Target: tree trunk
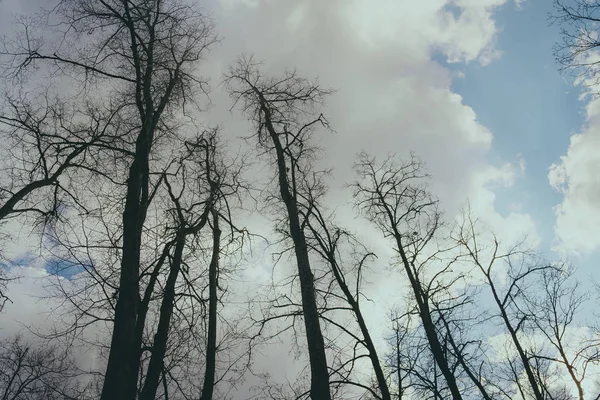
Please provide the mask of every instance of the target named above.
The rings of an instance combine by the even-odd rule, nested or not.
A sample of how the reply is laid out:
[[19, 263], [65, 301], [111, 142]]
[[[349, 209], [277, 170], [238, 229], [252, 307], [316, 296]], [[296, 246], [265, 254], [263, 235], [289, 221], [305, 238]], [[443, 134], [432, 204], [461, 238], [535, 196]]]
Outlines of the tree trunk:
[[[428, 301], [423, 295], [422, 290], [418, 281], [412, 270], [411, 265], [404, 251], [401, 235], [395, 228], [394, 236], [396, 244], [416, 299], [420, 315], [429, 345], [431, 351], [434, 358], [444, 377], [452, 395], [453, 400], [462, 400], [462, 396], [460, 392], [454, 375], [451, 371], [444, 353], [436, 331], [435, 326], [431, 318]], [[393, 219], [390, 221], [393, 223]]]
[[482, 383], [472, 371], [460, 349], [450, 332], [450, 326], [446, 319], [443, 315], [440, 315], [440, 319], [443, 323], [448, 334], [448, 341], [456, 355], [458, 361], [467, 375], [478, 389], [484, 399], [485, 400], [493, 400]]
[[391, 400], [391, 394], [377, 354], [376, 349], [369, 332], [361, 311], [359, 304], [351, 293], [346, 283], [341, 275], [337, 264], [330, 253], [330, 262], [336, 280], [346, 297], [347, 301], [351, 307], [359, 325], [364, 342], [364, 346], [368, 350], [370, 359], [372, 364], [383, 400]]
[[576, 371], [572, 363], [570, 363], [566, 354], [560, 338], [556, 337], [557, 340], [559, 353], [565, 365], [568, 370], [570, 376], [576, 386], [578, 392], [578, 396], [579, 400], [584, 400], [584, 392], [581, 384], [581, 380], [578, 379], [576, 375]]
[[524, 368], [536, 400], [544, 400], [544, 398], [539, 387], [532, 368], [529, 362], [529, 360], [518, 338], [517, 333], [511, 323], [505, 308], [500, 298], [499, 297], [494, 284], [489, 275], [485, 275], [487, 279], [495, 301], [500, 310], [502, 319], [510, 334], [512, 340], [516, 348]]
[[401, 360], [400, 348], [401, 342], [399, 331], [399, 323], [396, 329], [396, 360], [397, 368], [398, 390], [398, 400], [402, 400], [404, 393], [404, 389], [402, 381]]
[[142, 355], [142, 347], [145, 324], [150, 303], [159, 274], [166, 260], [170, 253], [172, 247], [176, 244], [177, 240], [171, 241], [164, 246], [163, 250], [152, 271], [149, 282], [145, 289], [143, 298], [142, 298], [138, 308], [138, 315], [136, 323], [136, 327], [134, 347], [139, 350], [139, 354], [136, 360], [135, 369], [139, 371], [141, 357]]
[[217, 213], [213, 209], [213, 218], [214, 222], [213, 231], [213, 249], [212, 256], [209, 268], [209, 304], [208, 327], [206, 355], [206, 364], [204, 380], [200, 400], [212, 400], [214, 388], [214, 378], [216, 366], [216, 343], [217, 329], [218, 277], [221, 230], [219, 228]]
[[185, 234], [180, 234], [176, 242], [173, 258], [165, 287], [159, 315], [159, 321], [152, 348], [152, 353], [148, 368], [144, 385], [140, 396], [140, 400], [154, 400], [160, 381], [160, 377], [163, 367], [163, 361], [166, 351], [168, 335], [175, 297], [175, 288], [178, 276], [181, 268], [183, 251], [185, 246]]
[[329, 381], [329, 375], [325, 351], [324, 341], [319, 322], [319, 315], [315, 295], [314, 279], [311, 269], [305, 234], [301, 227], [296, 199], [292, 195], [287, 174], [286, 157], [277, 132], [272, 124], [270, 111], [263, 96], [259, 95], [262, 111], [265, 117], [265, 124], [276, 150], [280, 195], [286, 207], [288, 216], [290, 235], [293, 240], [301, 289], [302, 307], [307, 339], [311, 372], [311, 399], [316, 400], [330, 400]]
[[149, 120], [136, 140], [136, 155], [129, 170], [127, 191], [123, 217], [123, 240], [119, 294], [115, 310], [114, 324], [108, 361], [104, 383], [102, 391], [101, 400], [134, 400], [136, 395], [138, 371], [136, 359], [139, 360], [139, 349], [134, 347], [139, 300], [139, 277], [141, 242], [142, 229], [146, 216], [149, 173], [149, 153], [152, 136], [151, 124]]

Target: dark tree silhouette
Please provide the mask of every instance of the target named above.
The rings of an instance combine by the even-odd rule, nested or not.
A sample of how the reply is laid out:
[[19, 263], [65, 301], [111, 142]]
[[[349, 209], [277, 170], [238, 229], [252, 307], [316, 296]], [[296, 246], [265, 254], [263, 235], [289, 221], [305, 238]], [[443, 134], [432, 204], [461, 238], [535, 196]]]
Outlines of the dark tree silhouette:
[[[308, 207], [307, 226], [310, 232], [310, 239], [309, 244], [310, 248], [320, 255], [329, 266], [335, 282], [342, 294], [338, 296], [345, 301], [358, 325], [360, 332], [359, 336], [355, 335], [346, 327], [328, 318], [325, 319], [347, 333], [366, 349], [377, 381], [378, 393], [372, 393], [375, 397], [384, 400], [391, 400], [390, 390], [373, 340], [360, 306], [361, 286], [365, 265], [375, 255], [363, 248], [354, 236], [329, 222], [320, 209], [315, 198], [312, 196], [307, 198]], [[349, 259], [346, 255], [354, 251], [357, 255], [356, 260]], [[347, 275], [353, 274], [352, 281]], [[350, 362], [357, 361], [355, 357]]]
[[531, 317], [536, 332], [544, 336], [550, 345], [553, 351], [548, 354], [537, 354], [533, 356], [560, 364], [566, 369], [568, 375], [576, 389], [579, 400], [584, 400], [584, 389], [582, 385], [586, 375], [587, 367], [589, 362], [587, 344], [585, 340], [578, 346], [574, 346], [573, 339], [569, 334], [569, 329], [575, 328], [574, 320], [583, 307], [588, 296], [586, 292], [582, 291], [578, 282], [574, 280], [571, 269], [565, 265], [560, 265], [555, 269], [544, 269], [538, 276], [538, 284], [534, 285], [525, 295], [528, 312]]
[[[408, 278], [417, 307], [418, 312], [434, 359], [445, 379], [454, 400], [462, 399], [457, 381], [443, 347], [434, 322], [430, 294], [422, 276], [421, 269], [430, 259], [435, 259], [435, 254], [428, 257], [423, 255], [426, 246], [435, 244], [435, 235], [440, 223], [440, 214], [437, 208], [437, 202], [427, 191], [425, 185], [427, 176], [423, 170], [422, 162], [414, 156], [409, 161], [397, 163], [392, 157], [380, 163], [364, 153], [360, 153], [355, 167], [358, 177], [353, 185], [356, 204], [382, 232], [386, 238], [392, 239], [402, 266]], [[447, 267], [437, 274], [443, 274]]]
[[331, 400], [328, 378], [329, 374], [315, 293], [314, 278], [309, 257], [309, 250], [304, 230], [305, 224], [301, 217], [301, 200], [298, 194], [302, 189], [298, 175], [310, 175], [310, 164], [312, 160], [310, 136], [318, 125], [327, 125], [323, 116], [315, 109], [329, 92], [290, 71], [279, 78], [269, 78], [262, 76], [258, 65], [250, 59], [242, 58], [225, 76], [231, 96], [236, 103], [240, 102], [244, 111], [255, 125], [256, 131], [255, 137], [260, 147], [274, 159], [280, 196], [286, 210], [286, 220], [295, 253], [301, 290], [302, 306], [311, 370], [311, 390], [310, 394], [313, 399]]
[[600, 46], [600, 40], [598, 36], [598, 22], [600, 22], [600, 5], [597, 0], [554, 0], [554, 10], [550, 16], [550, 20], [561, 27], [561, 40], [554, 46], [554, 54], [561, 70], [567, 72], [571, 72], [578, 77], [585, 78], [583, 83], [592, 86], [598, 83], [600, 77], [599, 72], [600, 60], [593, 54]]

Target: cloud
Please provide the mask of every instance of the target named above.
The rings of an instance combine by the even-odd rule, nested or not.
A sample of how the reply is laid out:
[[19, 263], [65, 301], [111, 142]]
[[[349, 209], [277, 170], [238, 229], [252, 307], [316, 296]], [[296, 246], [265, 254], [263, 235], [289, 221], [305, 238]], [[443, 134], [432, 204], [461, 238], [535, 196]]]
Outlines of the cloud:
[[550, 167], [548, 177], [553, 188], [563, 194], [563, 201], [555, 207], [556, 221], [555, 226], [556, 248], [562, 251], [587, 254], [591, 253], [600, 247], [600, 177], [597, 173], [600, 169], [600, 125], [590, 127], [585, 132], [572, 137], [567, 155], [561, 157], [560, 161]]
[[[251, 2], [236, 0], [225, 0], [213, 5], [219, 33], [225, 38], [222, 45], [209, 56], [205, 71], [213, 74], [213, 82], [219, 80], [222, 69], [241, 53], [252, 53], [266, 62], [267, 72], [279, 73], [286, 67], [296, 67], [301, 74], [311, 77], [318, 76], [323, 85], [337, 89], [323, 111], [337, 133], [321, 138], [328, 158], [322, 164], [334, 168], [336, 183], [352, 179], [351, 167], [355, 153], [362, 149], [379, 156], [395, 153], [402, 157], [414, 150], [423, 158], [434, 178], [433, 186], [449, 212], [457, 212], [468, 197], [474, 202], [480, 196], [491, 203], [487, 211], [494, 209], [491, 187], [500, 188], [496, 183], [511, 174], [505, 167], [492, 165], [487, 158], [493, 139], [493, 133], [478, 122], [474, 110], [463, 102], [462, 97], [451, 90], [453, 73], [432, 59], [439, 53], [452, 62], [477, 62], [485, 64], [498, 55], [494, 46], [497, 29], [492, 13], [507, 0], [431, 0], [419, 2], [403, 2], [384, 0], [375, 7], [368, 1], [288, 1], [258, 0]], [[217, 91], [212, 95], [216, 106], [207, 119], [220, 124], [235, 136], [247, 135], [247, 125], [218, 110], [229, 105], [229, 100]]]
[[[352, 166], [356, 152], [363, 149], [380, 158], [392, 153], [404, 158], [413, 150], [424, 159], [433, 178], [432, 188], [442, 201], [442, 208], [450, 215], [458, 213], [468, 198], [472, 209], [507, 242], [529, 236], [537, 243], [536, 226], [530, 216], [516, 211], [503, 216], [496, 209], [496, 191], [509, 189], [524, 172], [525, 160], [519, 158], [519, 166], [500, 162], [493, 164], [488, 158], [493, 142], [493, 133], [478, 121], [476, 113], [451, 87], [454, 74], [434, 60], [440, 55], [455, 63], [476, 62], [485, 65], [500, 55], [495, 46], [497, 30], [492, 14], [505, 0], [450, 1], [434, 0], [416, 2], [380, 1], [375, 7], [371, 1], [357, 1], [223, 0], [211, 5], [223, 43], [208, 56], [202, 70], [218, 83], [223, 69], [241, 53], [255, 54], [257, 59], [265, 60], [265, 73], [279, 74], [285, 68], [297, 68], [299, 73], [311, 78], [318, 76], [322, 85], [336, 89], [323, 112], [337, 132], [324, 134], [320, 140], [326, 151], [322, 166], [334, 168], [330, 197], [337, 207], [351, 201], [345, 192], [341, 197], [341, 183], [353, 179]], [[397, 281], [383, 273], [373, 278], [368, 293], [376, 305], [368, 310], [367, 317], [375, 337], [383, 338], [389, 308], [401, 302]], [[229, 98], [217, 88], [211, 95], [215, 108], [202, 118], [211, 123], [219, 123], [232, 137], [249, 135], [248, 125], [228, 110]], [[379, 234], [348, 213], [339, 212], [340, 222], [377, 240]], [[380, 340], [379, 351], [383, 354], [384, 344]], [[378, 254], [383, 245], [379, 239]], [[260, 362], [268, 369], [268, 362]]]
[[[555, 228], [555, 248], [561, 251], [582, 254], [589, 254], [600, 248], [600, 173], [600, 113], [600, 99], [596, 96], [590, 96], [589, 101], [585, 109], [586, 121], [581, 133], [576, 134], [571, 137], [567, 154], [563, 156], [549, 168], [548, 177], [550, 185], [563, 196], [562, 202], [554, 208], [556, 217]], [[594, 90], [593, 86], [588, 90]]]
[[15, 279], [8, 284], [7, 294], [11, 301], [7, 303], [2, 313], [0, 313], [0, 324], [3, 328], [0, 332], [0, 338], [6, 338], [20, 332], [26, 327], [34, 325], [40, 326], [52, 322], [47, 320], [49, 314], [58, 302], [48, 301], [46, 297], [50, 294], [47, 289], [49, 275], [45, 269], [43, 262], [30, 259], [25, 263], [12, 267], [8, 273], [8, 277]]
[[[50, 279], [61, 279], [64, 285], [68, 286], [68, 282], [63, 278], [51, 275], [47, 272], [45, 262], [41, 259], [30, 259], [18, 265], [13, 266], [8, 273], [8, 278], [14, 278], [7, 286], [7, 294], [11, 301], [6, 304], [0, 315], [0, 340], [8, 339], [17, 334], [33, 339], [34, 344], [38, 338], [33, 332], [47, 334], [49, 331], [64, 314], [59, 311], [64, 306], [59, 299], [50, 297], [52, 292]], [[69, 352], [74, 358], [79, 368], [86, 370], [93, 370], [102, 364], [96, 350], [91, 350], [86, 347], [78, 347], [74, 342]], [[95, 339], [100, 335], [107, 334], [96, 326], [89, 329], [84, 337], [86, 340]]]

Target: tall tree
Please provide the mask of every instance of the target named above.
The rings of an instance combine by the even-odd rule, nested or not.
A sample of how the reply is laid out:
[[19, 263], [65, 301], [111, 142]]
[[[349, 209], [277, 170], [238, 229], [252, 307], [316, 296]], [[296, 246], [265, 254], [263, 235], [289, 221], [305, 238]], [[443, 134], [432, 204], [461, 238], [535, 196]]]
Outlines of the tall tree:
[[[157, 327], [152, 347], [151, 355], [140, 399], [145, 400], [151, 400], [155, 398], [159, 383], [163, 366], [163, 361], [167, 348], [167, 342], [175, 301], [177, 282], [185, 261], [184, 252], [188, 238], [198, 234], [207, 224], [211, 215], [216, 213], [215, 208], [221, 194], [220, 180], [225, 173], [217, 169], [215, 165], [216, 139], [214, 135], [209, 134], [205, 137], [201, 137], [195, 142], [186, 144], [190, 151], [181, 160], [199, 160], [196, 164], [186, 168], [186, 164], [181, 164], [172, 175], [165, 173], [164, 180], [173, 207], [170, 211], [174, 215], [175, 237], [172, 242], [173, 253], [169, 255], [169, 273], [164, 287]], [[194, 171], [194, 179], [189, 183], [185, 182], [188, 169]], [[173, 180], [180, 179], [179, 185], [181, 189], [175, 191]], [[191, 186], [192, 181], [197, 183], [196, 187]], [[195, 152], [200, 154], [192, 158]], [[189, 204], [186, 204], [189, 200], [195, 200]], [[142, 329], [138, 324], [138, 332]], [[143, 325], [143, 320], [137, 322]]]
[[221, 247], [221, 231], [219, 225], [219, 215], [213, 208], [212, 212], [213, 232], [213, 237], [212, 254], [209, 267], [209, 297], [208, 326], [206, 350], [206, 363], [203, 386], [201, 394], [200, 400], [211, 400], [213, 396], [215, 384], [216, 355], [217, 351], [217, 330], [218, 284], [219, 262]]
[[300, 175], [311, 175], [311, 164], [314, 160], [314, 149], [310, 138], [316, 127], [327, 124], [325, 118], [318, 112], [317, 107], [329, 92], [301, 77], [294, 72], [289, 72], [278, 78], [270, 78], [262, 76], [257, 64], [250, 59], [242, 58], [226, 75], [229, 91], [235, 102], [240, 102], [244, 111], [255, 125], [256, 131], [255, 137], [260, 148], [270, 155], [274, 162], [280, 198], [285, 207], [286, 223], [295, 253], [302, 300], [302, 311], [306, 333], [311, 371], [311, 399], [330, 400], [329, 373], [325, 350], [325, 343], [321, 329], [313, 275], [305, 231], [305, 222], [302, 217], [301, 209], [309, 205], [303, 204], [299, 192], [303, 191]]
[[[322, 212], [315, 196], [309, 196], [305, 199], [310, 205], [307, 220], [310, 236], [309, 246], [329, 265], [333, 279], [341, 292], [340, 298], [344, 300], [358, 325], [360, 334], [354, 335], [347, 327], [328, 318], [324, 318], [354, 338], [358, 344], [364, 346], [374, 372], [378, 391], [373, 395], [384, 400], [391, 400], [391, 394], [374, 341], [361, 308], [360, 298], [362, 282], [366, 263], [376, 255], [364, 249], [354, 236], [329, 222]], [[356, 256], [354, 261], [351, 256], [353, 252]], [[351, 362], [355, 361], [357, 357], [353, 357]]]
[[[490, 293], [497, 311], [496, 316], [501, 320], [509, 335], [518, 355], [521, 366], [526, 374], [528, 385], [533, 397], [537, 400], [543, 400], [545, 389], [543, 383], [539, 380], [530, 354], [523, 343], [521, 335], [531, 317], [523, 305], [524, 288], [537, 277], [539, 273], [558, 269], [553, 265], [544, 263], [533, 253], [524, 248], [521, 244], [504, 249], [496, 236], [492, 234], [491, 243], [486, 242], [486, 238], [477, 229], [477, 222], [468, 211], [464, 216], [457, 232], [456, 239], [463, 249], [469, 260], [479, 270]], [[497, 282], [496, 273], [500, 263], [508, 269], [507, 273], [508, 285], [501, 285]]]
[[437, 254], [425, 255], [425, 249], [431, 246], [436, 247], [436, 235], [440, 222], [440, 214], [437, 207], [437, 202], [427, 190], [426, 185], [427, 174], [423, 170], [423, 163], [415, 156], [404, 162], [397, 162], [392, 157], [380, 162], [364, 153], [360, 153], [355, 166], [357, 180], [353, 185], [356, 204], [381, 231], [385, 237], [391, 239], [404, 271], [408, 279], [416, 303], [416, 307], [434, 359], [446, 381], [453, 399], [461, 400], [462, 396], [457, 381], [445, 352], [434, 322], [430, 294], [424, 281], [423, 268], [430, 261], [436, 259]]
[[587, 343], [585, 336], [578, 338], [571, 335], [576, 328], [575, 320], [586, 302], [588, 295], [575, 280], [569, 267], [565, 265], [554, 269], [543, 270], [538, 276], [538, 284], [533, 286], [529, 292], [525, 294], [528, 311], [537, 333], [542, 335], [547, 339], [551, 349], [549, 354], [537, 354], [533, 357], [541, 358], [561, 365], [566, 370], [571, 381], [576, 389], [579, 400], [584, 400], [584, 393], [583, 380], [585, 379], [588, 363], [586, 347]]

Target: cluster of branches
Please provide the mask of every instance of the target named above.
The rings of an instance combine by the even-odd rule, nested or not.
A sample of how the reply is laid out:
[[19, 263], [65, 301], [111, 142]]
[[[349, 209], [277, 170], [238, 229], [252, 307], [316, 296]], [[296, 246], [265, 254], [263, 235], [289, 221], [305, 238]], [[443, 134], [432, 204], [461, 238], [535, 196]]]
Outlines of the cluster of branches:
[[55, 346], [45, 346], [41, 343], [36, 343], [27, 340], [19, 335], [0, 341], [0, 393], [3, 399], [10, 400], [53, 399], [91, 399], [90, 393], [93, 392], [93, 382], [84, 383], [78, 378], [85, 373], [78, 368], [71, 355]]
[[554, 10], [550, 16], [550, 20], [560, 27], [561, 39], [554, 47], [554, 54], [562, 72], [573, 72], [576, 78], [578, 78], [589, 87], [596, 91], [594, 87], [598, 84], [598, 67], [600, 59], [597, 52], [600, 44], [597, 25], [600, 20], [600, 4], [595, 0], [553, 0]]
[[397, 255], [397, 263], [408, 279], [410, 298], [406, 312], [394, 317], [394, 334], [389, 338], [393, 350], [387, 361], [399, 398], [424, 397], [428, 398], [549, 399], [585, 398], [583, 382], [589, 365], [596, 362], [593, 336], [576, 332], [581, 328], [576, 322], [582, 311], [587, 296], [570, 275], [572, 271], [566, 265], [546, 262], [527, 248], [524, 242], [507, 247], [487, 228], [473, 218], [469, 209], [453, 224], [444, 227], [436, 202], [424, 187], [421, 163], [414, 158], [404, 163], [389, 158], [380, 163], [362, 154], [357, 163], [358, 180], [354, 186], [357, 205], [391, 243]]
[[[75, 339], [94, 346], [100, 360], [99, 399], [213, 398], [216, 383], [231, 379], [244, 355], [234, 358], [228, 353], [236, 327], [232, 320], [219, 326], [220, 305], [226, 290], [227, 268], [223, 269], [222, 254], [228, 259], [242, 248], [245, 231], [235, 225], [232, 208], [245, 188], [240, 176], [244, 161], [226, 156], [217, 128], [198, 131], [190, 122], [189, 105], [198, 105], [197, 95], [206, 91], [206, 84], [195, 72], [198, 63], [216, 38], [211, 21], [195, 6], [179, 0], [155, 1], [109, 0], [104, 1], [64, 0], [35, 20], [22, 24], [23, 31], [2, 40], [0, 52], [3, 77], [15, 88], [6, 95], [0, 116], [3, 158], [0, 194], [0, 221], [9, 231], [13, 223], [34, 223], [56, 274], [76, 271], [69, 281], [57, 276], [55, 290], [61, 304], [56, 308], [59, 319], [52, 331], [40, 333], [47, 339], [73, 343]], [[28, 87], [29, 77], [42, 70], [49, 88]], [[72, 93], [61, 93], [61, 79], [72, 79]], [[57, 42], [40, 40], [46, 35], [57, 35]], [[226, 355], [219, 358], [220, 347]]]

